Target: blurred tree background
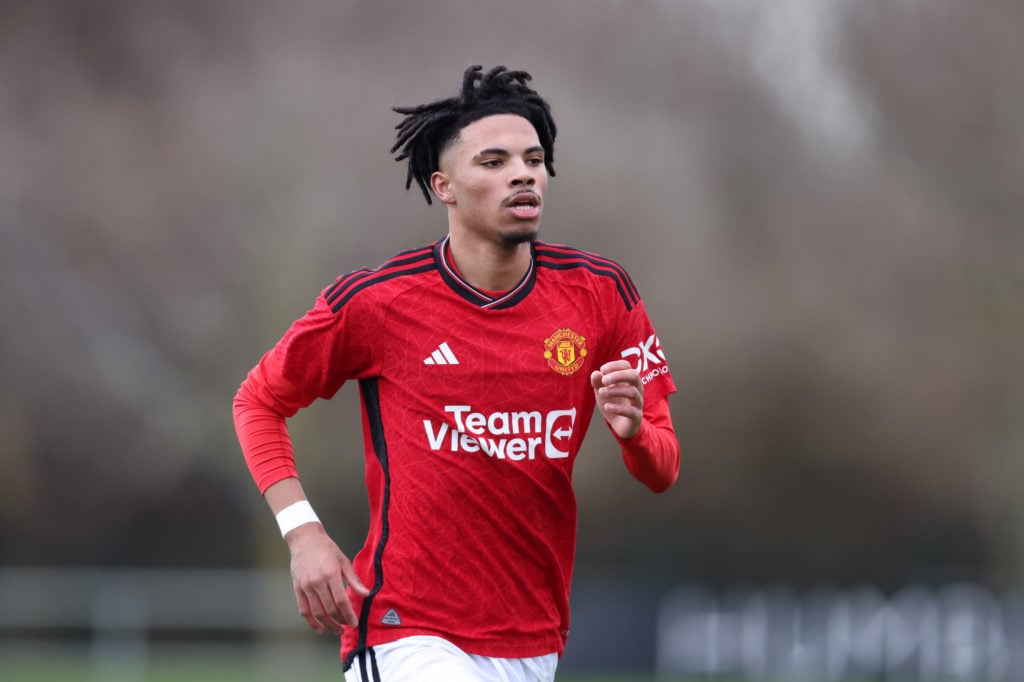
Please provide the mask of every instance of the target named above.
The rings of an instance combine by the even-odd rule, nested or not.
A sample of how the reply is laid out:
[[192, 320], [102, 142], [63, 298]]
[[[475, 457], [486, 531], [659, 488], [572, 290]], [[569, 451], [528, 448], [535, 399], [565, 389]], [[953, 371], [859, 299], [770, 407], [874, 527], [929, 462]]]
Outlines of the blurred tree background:
[[[681, 481], [665, 496], [652, 496], [628, 477], [607, 431], [597, 422], [577, 465], [581, 572], [648, 581], [834, 583], [975, 580], [997, 587], [1021, 584], [1024, 556], [1024, 149], [1024, 5], [1014, 0], [778, 0], [693, 0], [493, 3], [369, 1], [7, 0], [0, 8], [0, 558], [3, 565], [284, 566], [287, 554], [243, 464], [231, 424], [230, 401], [245, 373], [335, 276], [443, 236], [446, 214], [402, 189], [406, 170], [390, 159], [395, 107], [454, 93], [463, 68], [473, 63], [526, 69], [553, 107], [561, 131], [542, 238], [605, 253], [625, 264], [644, 293], [680, 388], [672, 406], [684, 453]], [[350, 385], [336, 399], [301, 414], [291, 424], [306, 488], [341, 545], [354, 553], [366, 531], [356, 392]]]

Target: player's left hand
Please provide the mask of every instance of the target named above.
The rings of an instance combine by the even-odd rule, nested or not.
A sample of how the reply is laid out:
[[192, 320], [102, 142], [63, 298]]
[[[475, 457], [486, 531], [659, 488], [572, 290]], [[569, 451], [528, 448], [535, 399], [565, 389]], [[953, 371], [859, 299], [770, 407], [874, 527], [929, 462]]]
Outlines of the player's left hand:
[[616, 360], [605, 364], [591, 373], [591, 384], [594, 389], [597, 407], [605, 420], [619, 437], [625, 439], [632, 437], [640, 430], [643, 414], [643, 385], [638, 371], [626, 360]]

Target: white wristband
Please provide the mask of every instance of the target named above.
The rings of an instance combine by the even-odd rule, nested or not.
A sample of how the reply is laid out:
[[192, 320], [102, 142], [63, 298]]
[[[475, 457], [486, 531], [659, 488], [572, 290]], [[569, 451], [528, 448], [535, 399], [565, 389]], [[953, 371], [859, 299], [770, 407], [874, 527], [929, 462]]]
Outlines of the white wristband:
[[321, 522], [307, 499], [292, 504], [280, 511], [275, 517], [280, 529], [283, 538], [287, 533], [301, 525], [312, 522]]

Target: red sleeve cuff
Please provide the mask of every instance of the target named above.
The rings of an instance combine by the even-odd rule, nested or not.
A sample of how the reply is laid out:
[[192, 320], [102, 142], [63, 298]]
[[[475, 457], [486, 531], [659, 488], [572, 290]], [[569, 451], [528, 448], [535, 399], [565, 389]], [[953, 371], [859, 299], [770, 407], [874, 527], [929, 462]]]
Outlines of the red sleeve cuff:
[[673, 485], [678, 478], [680, 462], [680, 449], [671, 420], [667, 396], [652, 405], [645, 405], [644, 417], [638, 432], [630, 438], [624, 440], [612, 431], [620, 446], [624, 462], [631, 475], [654, 492], [663, 492]]

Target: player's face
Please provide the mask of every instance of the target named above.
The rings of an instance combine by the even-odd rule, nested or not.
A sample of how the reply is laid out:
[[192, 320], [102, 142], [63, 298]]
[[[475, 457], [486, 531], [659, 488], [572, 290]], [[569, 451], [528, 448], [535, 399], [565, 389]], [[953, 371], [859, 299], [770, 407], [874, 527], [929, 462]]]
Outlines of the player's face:
[[500, 114], [479, 119], [462, 129], [458, 138], [443, 154], [440, 162], [441, 170], [432, 177], [434, 189], [440, 200], [449, 206], [451, 227], [477, 236], [511, 245], [530, 241], [537, 236], [548, 179], [544, 152], [535, 129], [527, 119], [513, 114]]

